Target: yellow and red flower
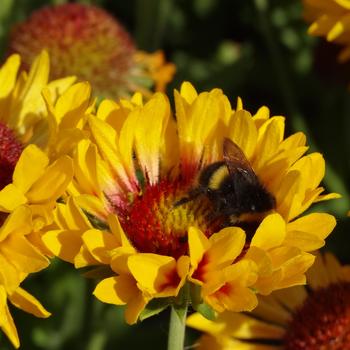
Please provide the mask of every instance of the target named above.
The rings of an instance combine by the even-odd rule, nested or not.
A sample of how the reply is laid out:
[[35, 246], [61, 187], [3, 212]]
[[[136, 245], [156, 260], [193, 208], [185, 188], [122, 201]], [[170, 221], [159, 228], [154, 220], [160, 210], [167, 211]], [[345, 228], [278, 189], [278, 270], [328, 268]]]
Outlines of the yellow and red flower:
[[[253, 116], [243, 108], [240, 99], [234, 111], [226, 96], [218, 89], [198, 94], [190, 83], [183, 83], [180, 92], [175, 91], [176, 122], [172, 115], [169, 101], [164, 94], [156, 93], [144, 104], [140, 93], [129, 100], [122, 100], [118, 103], [106, 100], [101, 103], [95, 116], [89, 116], [87, 127], [91, 137], [79, 142], [74, 153], [74, 178], [68, 189], [67, 201], [56, 208], [56, 224], [43, 234], [43, 240], [50, 252], [78, 266], [101, 266], [110, 277], [100, 282], [94, 294], [103, 301], [119, 305], [128, 304], [127, 320], [131, 323], [136, 321], [146, 304], [154, 299], [168, 297], [175, 302], [181, 288], [187, 283], [193, 291], [197, 290], [197, 300], [205, 302], [218, 312], [252, 310], [257, 304], [256, 294], [268, 294], [277, 289], [305, 283], [305, 272], [315, 260], [311, 252], [323, 246], [325, 239], [335, 226], [335, 217], [322, 213], [303, 214], [314, 202], [339, 197], [335, 194], [323, 195], [324, 188], [318, 187], [325, 173], [324, 158], [318, 153], [304, 155], [307, 149], [305, 136], [300, 132], [284, 139], [284, 117], [270, 117], [268, 108], [263, 107]], [[183, 201], [197, 184], [198, 177], [207, 166], [223, 159], [223, 138], [230, 138], [241, 148], [261, 182], [277, 201], [273, 211], [263, 214], [253, 228], [243, 221], [231, 224], [219, 216], [214, 219], [215, 205], [205, 193], [194, 199]], [[125, 292], [129, 289], [133, 291], [130, 296]], [[65, 249], [71, 241], [71, 248]]]
[[57, 201], [64, 193], [73, 176], [73, 167], [72, 160], [68, 155], [77, 142], [85, 137], [83, 127], [92, 105], [90, 101], [90, 87], [86, 82], [73, 85], [75, 78], [70, 77], [48, 82], [49, 70], [49, 56], [44, 50], [35, 60], [29, 72], [21, 71], [19, 74], [20, 59], [18, 55], [11, 55], [0, 69], [0, 243], [0, 326], [16, 348], [20, 345], [15, 325], [8, 308], [8, 300], [15, 306], [39, 317], [49, 317], [48, 313], [35, 298], [21, 288], [20, 284], [28, 275], [46, 267], [50, 263], [44, 254], [51, 254], [42, 244], [40, 229], [52, 223], [54, 210]]
[[206, 319], [198, 313], [192, 315], [188, 318], [187, 325], [207, 333], [201, 337], [197, 348], [201, 350], [207, 349], [214, 350], [227, 350], [231, 349], [246, 350], [291, 350], [348, 349], [350, 342], [350, 271], [349, 266], [342, 266], [332, 254], [318, 255], [315, 263], [307, 273], [308, 279], [308, 287], [298, 286], [274, 292], [270, 295], [265, 297], [259, 297], [259, 306], [251, 313], [244, 314], [225, 312], [219, 315], [217, 319], [213, 321]]
[[44, 49], [48, 50], [52, 61], [51, 66], [51, 74], [55, 78], [71, 75], [76, 75], [80, 81], [89, 81], [92, 85], [95, 93], [99, 96], [118, 98], [127, 96], [136, 91], [141, 91], [148, 95], [153, 88], [164, 89], [175, 73], [175, 65], [165, 62], [163, 54], [159, 52], [152, 54], [137, 51], [133, 42], [129, 35], [118, 21], [101, 8], [90, 5], [73, 3], [53, 6], [47, 6], [34, 12], [27, 20], [13, 29], [10, 41], [10, 53], [18, 53], [23, 57], [23, 66], [28, 67], [36, 56]]
[[20, 206], [9, 215], [2, 224], [0, 228], [0, 326], [1, 330], [5, 333], [15, 347], [18, 348], [20, 344], [16, 328], [7, 303], [8, 301], [16, 307], [34, 315], [38, 317], [47, 317], [51, 314], [46, 311], [42, 305], [30, 294], [20, 287], [21, 282], [30, 274], [41, 270], [48, 266], [49, 262], [47, 258], [31, 243], [28, 237], [32, 231], [32, 214], [30, 209], [25, 206]]

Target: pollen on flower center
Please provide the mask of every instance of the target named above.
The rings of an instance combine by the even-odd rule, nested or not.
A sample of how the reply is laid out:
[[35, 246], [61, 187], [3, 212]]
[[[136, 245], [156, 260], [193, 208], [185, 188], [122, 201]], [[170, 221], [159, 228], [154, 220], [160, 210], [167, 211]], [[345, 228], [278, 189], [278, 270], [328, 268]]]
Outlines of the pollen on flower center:
[[285, 350], [350, 350], [350, 282], [333, 283], [327, 287], [318, 289], [312, 292], [303, 305], [296, 313], [291, 322], [285, 336]]
[[23, 147], [21, 143], [17, 139], [13, 131], [4, 124], [0, 122], [0, 189], [2, 189], [12, 181], [12, 177], [14, 169], [22, 151]]
[[211, 205], [207, 198], [200, 201], [190, 201], [186, 204], [176, 205], [177, 202], [186, 195], [186, 191], [178, 183], [165, 180], [158, 184], [146, 187], [142, 196], [136, 198], [127, 212], [120, 216], [122, 225], [129, 238], [137, 249], [141, 252], [145, 252], [154, 253], [176, 257], [186, 254], [188, 250], [187, 235], [188, 227], [195, 226], [201, 229], [206, 235], [210, 236], [215, 231], [214, 224], [209, 222], [208, 218], [212, 209]]

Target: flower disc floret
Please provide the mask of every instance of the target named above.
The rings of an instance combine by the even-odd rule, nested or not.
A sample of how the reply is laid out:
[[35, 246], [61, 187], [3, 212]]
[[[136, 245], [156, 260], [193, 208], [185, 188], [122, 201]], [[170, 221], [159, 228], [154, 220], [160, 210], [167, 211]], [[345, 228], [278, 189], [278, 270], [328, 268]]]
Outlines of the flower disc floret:
[[146, 252], [172, 256], [177, 258], [188, 253], [188, 242], [187, 233], [188, 227], [193, 226], [198, 227], [209, 236], [216, 230], [209, 220], [213, 208], [208, 200], [204, 198], [201, 202], [191, 202], [181, 205], [175, 204], [187, 195], [188, 186], [175, 181], [163, 180], [159, 184], [151, 185], [147, 185], [143, 194], [135, 198], [133, 202], [126, 211], [119, 215], [122, 227], [135, 247], [141, 252]]
[[7, 185], [12, 181], [12, 177], [15, 166], [19, 158], [23, 148], [22, 144], [17, 139], [13, 131], [3, 123], [0, 123], [0, 190]]
[[286, 350], [313, 350], [326, 349], [331, 350], [350, 349], [350, 282], [338, 282], [312, 291], [309, 296], [305, 301], [296, 311], [291, 322], [289, 323], [284, 342]]
[[163, 88], [172, 79], [175, 69], [172, 64], [166, 64], [164, 57], [161, 52], [150, 54], [137, 52], [131, 37], [119, 22], [103, 9], [95, 6], [78, 3], [68, 3], [54, 6], [46, 6], [33, 12], [27, 20], [19, 24], [12, 30], [9, 49], [10, 53], [18, 53], [23, 57], [23, 66], [28, 67], [36, 56], [44, 49], [48, 50], [51, 58], [51, 75], [55, 78], [60, 78], [67, 75], [76, 75], [80, 81], [88, 81], [92, 84], [95, 94], [102, 96], [120, 97], [127, 96], [137, 89], [149, 94], [149, 88], [155, 85], [159, 88]]

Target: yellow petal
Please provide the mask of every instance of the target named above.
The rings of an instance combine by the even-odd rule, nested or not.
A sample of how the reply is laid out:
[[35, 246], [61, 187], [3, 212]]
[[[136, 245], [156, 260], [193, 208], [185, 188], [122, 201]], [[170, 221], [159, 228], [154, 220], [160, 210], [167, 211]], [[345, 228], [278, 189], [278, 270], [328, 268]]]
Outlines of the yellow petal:
[[60, 123], [62, 128], [68, 128], [75, 127], [82, 118], [88, 108], [90, 102], [91, 88], [89, 82], [80, 82], [68, 88], [65, 92], [57, 101], [55, 108], [55, 115], [59, 125]]
[[119, 305], [123, 305], [127, 303], [131, 299], [136, 296], [139, 292], [136, 286], [136, 281], [132, 276], [128, 275], [122, 275], [120, 276], [107, 278], [98, 283], [93, 293], [97, 298], [103, 302], [111, 304]]
[[245, 234], [243, 230], [239, 228], [235, 227], [228, 227], [223, 229], [219, 232], [212, 235], [209, 240], [211, 244], [208, 254], [209, 261], [214, 263], [216, 269], [220, 269], [232, 263], [239, 255], [241, 253], [245, 243]]
[[16, 165], [13, 176], [13, 182], [16, 187], [24, 193], [28, 191], [35, 181], [42, 176], [49, 162], [48, 158], [37, 146], [33, 145], [28, 145], [23, 151]]
[[240, 110], [235, 113], [232, 118], [230, 122], [229, 129], [229, 136], [242, 150], [247, 158], [249, 160], [252, 156], [256, 146], [258, 134], [255, 124], [250, 113], [244, 110]]
[[103, 264], [109, 264], [111, 259], [111, 251], [114, 249], [119, 247], [119, 243], [115, 236], [111, 233], [94, 229], [92, 229], [85, 232], [82, 237], [84, 243], [86, 247], [94, 258], [98, 261]]
[[30, 294], [23, 289], [21, 288], [17, 288], [16, 291], [9, 296], [9, 299], [13, 305], [20, 309], [37, 317], [44, 318], [48, 318], [51, 314], [43, 307], [39, 301]]
[[181, 86], [180, 91], [181, 97], [185, 99], [187, 103], [191, 104], [198, 96], [197, 92], [191, 83], [187, 82], [183, 82]]
[[6, 292], [3, 286], [0, 285], [0, 327], [9, 339], [15, 348], [19, 348], [20, 344], [16, 327], [7, 305], [7, 297]]
[[7, 59], [0, 69], [0, 85], [1, 83], [0, 92], [0, 100], [8, 96], [13, 89], [15, 85], [18, 70], [20, 63], [20, 57], [18, 54], [14, 54], [7, 58]]
[[170, 109], [169, 102], [166, 97], [166, 96], [160, 93], [156, 93], [145, 105], [142, 109], [139, 109], [131, 113], [138, 113], [138, 124], [135, 130], [135, 145], [137, 157], [141, 167], [143, 170], [145, 175], [152, 185], [158, 182], [159, 172], [160, 149], [170, 114]]
[[271, 214], [264, 218], [264, 219], [259, 226], [251, 242], [251, 246], [255, 246], [265, 250], [268, 250], [274, 247], [280, 246], [285, 238], [286, 232], [286, 226], [285, 222], [281, 216], [277, 213]]
[[131, 255], [128, 260], [128, 266], [132, 274], [137, 281], [140, 289], [150, 295], [156, 295], [160, 297], [171, 296], [175, 296], [177, 289], [179, 283], [180, 285], [181, 280], [177, 274], [177, 265], [176, 260], [172, 257], [146, 253]]
[[115, 215], [111, 214], [108, 218], [109, 228], [110, 226], [111, 231], [115, 236], [119, 245], [124, 247], [133, 248], [133, 247], [125, 233], [120, 224], [118, 217]]
[[37, 181], [33, 185], [27, 194], [28, 199], [34, 203], [41, 203], [55, 200], [63, 194], [72, 178], [73, 174], [73, 166], [71, 158], [67, 156], [63, 156], [56, 161], [46, 169], [45, 174]]
[[140, 314], [146, 306], [148, 302], [148, 298], [147, 300], [140, 292], [133, 298], [132, 302], [129, 302], [126, 307], [125, 314], [125, 319], [128, 324], [131, 325], [137, 322], [138, 318]]
[[311, 213], [313, 214], [306, 215], [291, 222], [287, 226], [288, 235], [292, 235], [292, 231], [300, 231], [309, 233], [316, 236], [320, 239], [324, 239], [331, 233], [334, 228], [336, 224], [336, 220], [332, 215], [324, 213]]
[[13, 212], [7, 217], [5, 221], [0, 228], [0, 242], [5, 240], [8, 237], [16, 233], [20, 233], [24, 235], [28, 234], [31, 230], [32, 226], [31, 217], [31, 212], [29, 208], [25, 206], [20, 206]]
[[49, 75], [49, 57], [47, 51], [42, 51], [40, 55], [37, 56], [32, 65], [27, 79], [23, 89], [21, 92], [19, 97], [22, 103], [18, 103], [18, 105], [13, 113], [18, 116], [20, 123], [24, 120], [26, 116], [30, 115], [30, 113], [37, 112], [44, 109], [44, 103], [42, 99], [41, 92], [44, 87], [47, 83]]
[[18, 188], [12, 184], [10, 184], [6, 186], [0, 191], [0, 207], [1, 211], [7, 212], [11, 212], [12, 211], [19, 206], [27, 203], [27, 198], [24, 196], [22, 191], [18, 190]]
[[75, 257], [78, 253], [83, 242], [82, 241], [81, 236], [85, 230], [80, 231], [60, 230], [51, 230], [43, 234], [42, 240], [47, 249], [54, 255], [60, 257], [62, 260], [73, 263]]
[[195, 227], [190, 227], [188, 233], [188, 243], [189, 247], [190, 257], [191, 266], [195, 268], [197, 267], [199, 262], [201, 261], [204, 254], [208, 249], [210, 245], [208, 240], [206, 236], [198, 229]]
[[30, 273], [42, 270], [49, 265], [49, 261], [40, 252], [40, 251], [30, 244], [26, 238], [26, 237], [20, 234], [13, 234], [6, 239], [6, 243], [2, 246], [1, 250], [3, 254], [18, 270], [26, 273]]

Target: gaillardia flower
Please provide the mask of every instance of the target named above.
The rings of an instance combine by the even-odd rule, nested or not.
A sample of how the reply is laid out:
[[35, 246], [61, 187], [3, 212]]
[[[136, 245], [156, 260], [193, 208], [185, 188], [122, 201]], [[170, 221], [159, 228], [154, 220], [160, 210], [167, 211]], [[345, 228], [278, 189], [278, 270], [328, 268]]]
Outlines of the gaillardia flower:
[[91, 136], [79, 142], [74, 153], [74, 176], [65, 201], [57, 206], [55, 214], [55, 225], [44, 231], [43, 242], [52, 253], [72, 263], [77, 267], [94, 266], [106, 276], [96, 287], [94, 294], [102, 301], [118, 305], [127, 304], [126, 318], [129, 323], [136, 322], [147, 305], [154, 311], [156, 302], [180, 303], [185, 290], [190, 290], [191, 301], [195, 308], [205, 303], [217, 312], [253, 310], [257, 304], [256, 294], [268, 294], [277, 289], [306, 283], [304, 273], [313, 264], [314, 256], [310, 253], [324, 245], [324, 240], [336, 224], [334, 217], [323, 213], [301, 214], [315, 202], [337, 197], [337, 194], [322, 195], [323, 188], [319, 186], [325, 171], [324, 159], [318, 152], [302, 156], [307, 150], [305, 137], [301, 132], [284, 139], [284, 117], [270, 117], [268, 108], [263, 107], [253, 116], [244, 109], [240, 100], [235, 111], [220, 89], [198, 94], [190, 83], [184, 83], [180, 91], [175, 91], [175, 122], [167, 97], [161, 93], [155, 94], [144, 104], [140, 93], [129, 100], [122, 100], [118, 103], [107, 100], [102, 101], [95, 116], [89, 116], [87, 128]]
[[49, 263], [45, 255], [51, 253], [42, 245], [40, 229], [52, 223], [57, 200], [64, 194], [73, 176], [73, 167], [72, 160], [68, 155], [79, 141], [85, 138], [84, 125], [93, 106], [90, 100], [90, 86], [86, 83], [73, 84], [76, 78], [70, 77], [48, 82], [49, 68], [49, 56], [44, 50], [35, 60], [29, 72], [22, 71], [18, 73], [21, 58], [17, 55], [11, 55], [0, 69], [0, 301], [0, 327], [8, 337], [15, 347], [19, 347], [19, 341], [16, 329], [8, 307], [8, 301], [18, 308], [40, 317], [49, 317], [48, 313], [35, 298], [21, 288], [20, 284], [28, 275], [46, 267]]
[[200, 340], [197, 349], [224, 350], [234, 349], [265, 350], [318, 350], [323, 349], [332, 350], [341, 349], [348, 350], [350, 345], [350, 271], [349, 266], [342, 266], [332, 254], [318, 255], [315, 263], [307, 273], [308, 279], [308, 287], [297, 286], [274, 292], [268, 296], [259, 298], [259, 306], [251, 313], [240, 314], [227, 312], [220, 314], [215, 321], [208, 320], [198, 313], [191, 315], [186, 324], [207, 333]]
[[52, 61], [51, 68], [51, 77], [56, 78], [69, 75], [75, 75], [82, 81], [88, 80], [92, 85], [95, 93], [100, 96], [107, 96], [116, 98], [128, 96], [135, 91], [141, 91], [149, 94], [153, 86], [162, 90], [172, 78], [175, 68], [173, 64], [167, 64], [161, 52], [150, 54], [138, 52], [130, 36], [118, 22], [103, 9], [89, 5], [71, 3], [54, 6], [48, 6], [36, 11], [24, 22], [16, 26], [11, 34], [10, 45], [10, 53], [18, 53], [22, 56], [24, 66], [30, 65], [34, 58], [43, 49], [48, 50]]
[[329, 0], [325, 1], [321, 0], [303, 0], [304, 6], [304, 16], [307, 22], [310, 22], [311, 24], [308, 30], [309, 35], [326, 37], [327, 41], [338, 43], [345, 47], [339, 54], [339, 60], [343, 62], [350, 58], [350, 3], [346, 0]]
[[63, 194], [72, 177], [72, 160], [67, 156], [76, 143], [85, 137], [82, 130], [93, 105], [90, 101], [91, 88], [87, 83], [78, 83], [73, 85], [75, 78], [70, 77], [48, 82], [49, 68], [49, 56], [44, 50], [35, 60], [28, 74], [24, 70], [17, 76], [21, 58], [17, 55], [10, 56], [0, 70], [0, 208], [0, 224], [4, 221], [6, 215], [21, 205], [26, 204], [30, 205], [35, 217], [34, 221], [38, 223], [43, 220], [42, 225], [46, 224], [57, 199]]
[[49, 262], [45, 257], [30, 241], [28, 237], [32, 230], [32, 214], [30, 209], [25, 206], [20, 206], [9, 215], [0, 227], [0, 326], [1, 330], [5, 333], [14, 346], [18, 348], [20, 343], [15, 325], [6, 301], [10, 301], [14, 306], [38, 317], [47, 317], [50, 315], [34, 297], [20, 287], [21, 282], [31, 273], [41, 270], [47, 266]]

